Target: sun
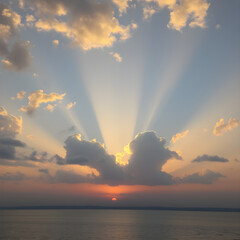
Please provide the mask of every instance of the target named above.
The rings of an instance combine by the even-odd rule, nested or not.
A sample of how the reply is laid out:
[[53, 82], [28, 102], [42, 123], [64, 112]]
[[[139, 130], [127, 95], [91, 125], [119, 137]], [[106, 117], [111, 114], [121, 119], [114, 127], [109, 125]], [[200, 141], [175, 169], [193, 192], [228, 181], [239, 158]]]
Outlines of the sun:
[[114, 197], [113, 196], [112, 201], [117, 201], [117, 199], [118, 198]]

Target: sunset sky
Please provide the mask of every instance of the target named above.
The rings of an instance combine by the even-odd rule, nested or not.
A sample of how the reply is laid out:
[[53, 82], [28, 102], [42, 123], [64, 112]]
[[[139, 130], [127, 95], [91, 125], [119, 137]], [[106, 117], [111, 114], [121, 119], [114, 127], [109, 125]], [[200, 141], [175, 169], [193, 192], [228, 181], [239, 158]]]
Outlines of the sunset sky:
[[49, 0], [0, 0], [0, 206], [69, 205], [213, 207], [240, 207], [240, 129], [239, 125], [240, 113], [240, 0]]

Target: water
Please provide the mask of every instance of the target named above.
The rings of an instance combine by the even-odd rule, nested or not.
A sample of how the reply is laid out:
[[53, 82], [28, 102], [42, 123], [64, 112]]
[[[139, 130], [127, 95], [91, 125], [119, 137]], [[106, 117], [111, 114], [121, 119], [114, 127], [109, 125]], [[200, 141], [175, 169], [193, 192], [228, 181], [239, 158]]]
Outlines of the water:
[[0, 240], [11, 240], [75, 240], [79, 239], [94, 240], [98, 239], [103, 240], [152, 240], [150, 239], [171, 240], [240, 240], [240, 213], [210, 212], [163, 211], [141, 210], [0, 210]]

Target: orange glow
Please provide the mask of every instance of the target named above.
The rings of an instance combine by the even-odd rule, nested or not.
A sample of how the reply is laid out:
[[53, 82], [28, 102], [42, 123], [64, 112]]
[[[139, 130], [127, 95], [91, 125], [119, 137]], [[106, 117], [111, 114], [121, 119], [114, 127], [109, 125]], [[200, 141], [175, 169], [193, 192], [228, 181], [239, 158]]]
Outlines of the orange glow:
[[117, 201], [117, 198], [113, 197], [112, 200], [113, 201]]

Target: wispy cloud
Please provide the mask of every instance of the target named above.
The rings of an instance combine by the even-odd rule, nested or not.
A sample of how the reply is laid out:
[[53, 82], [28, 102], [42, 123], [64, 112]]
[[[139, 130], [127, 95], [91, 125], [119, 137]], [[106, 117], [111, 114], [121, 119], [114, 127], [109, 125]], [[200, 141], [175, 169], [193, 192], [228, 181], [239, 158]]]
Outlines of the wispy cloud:
[[68, 105], [67, 103], [67, 109], [70, 109], [76, 105], [76, 101], [72, 102], [71, 101]]
[[189, 130], [186, 130], [186, 131], [179, 133], [175, 134], [172, 138], [171, 141], [172, 143], [176, 143], [179, 139], [184, 138], [189, 132]]
[[218, 136], [222, 135], [227, 132], [230, 131], [235, 128], [239, 126], [239, 120], [235, 118], [230, 118], [227, 123], [225, 123], [223, 118], [221, 118], [216, 124], [214, 127], [213, 132], [214, 135]]

